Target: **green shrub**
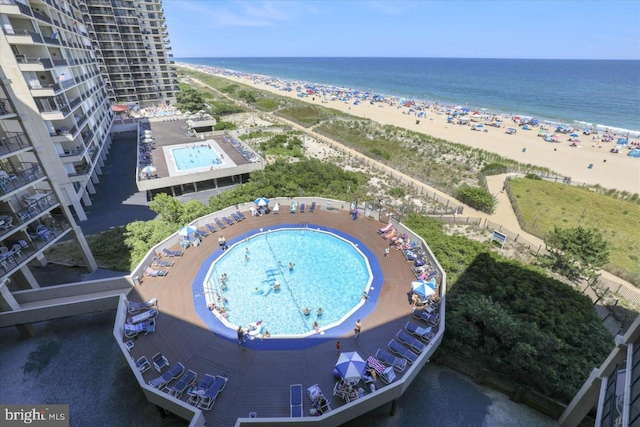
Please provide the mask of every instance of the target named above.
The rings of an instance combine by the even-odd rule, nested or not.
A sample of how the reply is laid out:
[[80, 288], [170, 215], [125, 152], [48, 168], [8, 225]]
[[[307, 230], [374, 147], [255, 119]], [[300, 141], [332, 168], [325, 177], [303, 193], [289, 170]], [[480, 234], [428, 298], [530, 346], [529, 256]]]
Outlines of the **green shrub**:
[[493, 213], [497, 202], [495, 197], [490, 192], [484, 188], [478, 187], [472, 187], [467, 185], [463, 185], [456, 190], [455, 197], [462, 202], [476, 209], [489, 214]]
[[233, 123], [229, 122], [222, 121], [215, 124], [213, 129], [217, 131], [220, 130], [233, 130], [237, 129], [237, 125]]
[[490, 163], [486, 165], [480, 170], [486, 175], [497, 175], [507, 173], [508, 169], [505, 165], [498, 163]]
[[539, 175], [532, 173], [527, 173], [525, 176], [525, 178], [535, 180], [542, 180], [542, 179]]

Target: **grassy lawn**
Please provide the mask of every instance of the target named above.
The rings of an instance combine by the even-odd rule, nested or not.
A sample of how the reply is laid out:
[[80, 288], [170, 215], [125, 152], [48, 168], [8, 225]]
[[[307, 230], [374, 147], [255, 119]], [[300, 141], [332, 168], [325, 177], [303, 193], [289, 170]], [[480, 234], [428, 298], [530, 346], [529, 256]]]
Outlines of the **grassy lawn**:
[[305, 127], [311, 127], [324, 121], [339, 117], [348, 117], [349, 115], [334, 109], [311, 105], [307, 103], [288, 100], [287, 106], [276, 113], [279, 116], [297, 123]]
[[640, 205], [631, 201], [620, 200], [605, 194], [600, 194], [583, 188], [540, 180], [522, 179], [510, 180], [510, 189], [517, 202], [517, 206], [521, 216], [521, 225], [523, 229], [541, 238], [555, 226], [569, 228], [580, 225], [598, 229], [611, 246], [610, 262], [605, 269], [624, 278], [640, 287], [640, 229], [637, 222], [640, 217]]

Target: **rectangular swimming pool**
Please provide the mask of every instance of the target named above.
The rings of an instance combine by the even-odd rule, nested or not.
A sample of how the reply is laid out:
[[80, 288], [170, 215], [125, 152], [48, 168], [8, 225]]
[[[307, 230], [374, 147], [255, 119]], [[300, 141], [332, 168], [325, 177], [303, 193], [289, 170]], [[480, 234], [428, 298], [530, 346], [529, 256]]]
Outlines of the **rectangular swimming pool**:
[[210, 145], [205, 143], [201, 143], [186, 147], [176, 148], [171, 150], [177, 169], [180, 171], [190, 170], [215, 166], [222, 164], [222, 160], [220, 158]]

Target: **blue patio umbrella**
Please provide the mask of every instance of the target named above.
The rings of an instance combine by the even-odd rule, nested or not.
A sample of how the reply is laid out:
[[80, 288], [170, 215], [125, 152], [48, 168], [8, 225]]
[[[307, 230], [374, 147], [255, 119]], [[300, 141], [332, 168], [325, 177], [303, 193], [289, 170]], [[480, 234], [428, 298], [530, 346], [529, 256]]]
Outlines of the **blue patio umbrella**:
[[147, 174], [151, 174], [155, 172], [156, 172], [157, 168], [156, 167], [152, 165], [150, 165], [143, 167], [141, 170], [142, 173]]
[[480, 124], [476, 125], [476, 128], [482, 128], [485, 126], [483, 124]]
[[412, 288], [414, 292], [420, 296], [420, 297], [425, 298], [434, 294], [435, 294], [435, 290], [436, 284], [433, 278], [428, 281], [415, 281], [411, 283]]
[[179, 235], [182, 236], [188, 237], [189, 236], [196, 233], [197, 230], [193, 227], [189, 226], [185, 226], [185, 227], [180, 228], [178, 232]]
[[361, 377], [366, 368], [366, 363], [359, 354], [358, 352], [346, 352], [340, 354], [339, 358], [335, 366], [335, 370], [346, 380], [351, 379], [357, 379]]
[[635, 150], [631, 150], [628, 154], [628, 156], [636, 158], [640, 158], [640, 149], [633, 149]]
[[570, 137], [576, 138], [579, 137], [579, 134], [573, 133], [569, 135], [571, 136]]
[[262, 197], [257, 199], [256, 199], [254, 203], [259, 206], [264, 206], [268, 205], [269, 201], [269, 199]]

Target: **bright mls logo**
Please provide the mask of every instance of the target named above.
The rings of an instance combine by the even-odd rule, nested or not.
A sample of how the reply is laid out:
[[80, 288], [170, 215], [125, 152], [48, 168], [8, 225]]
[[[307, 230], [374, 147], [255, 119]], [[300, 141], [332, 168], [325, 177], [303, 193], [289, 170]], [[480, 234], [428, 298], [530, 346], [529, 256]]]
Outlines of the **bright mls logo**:
[[0, 418], [3, 422], [0, 425], [5, 426], [22, 426], [26, 425], [46, 427], [69, 427], [69, 405], [0, 405]]

